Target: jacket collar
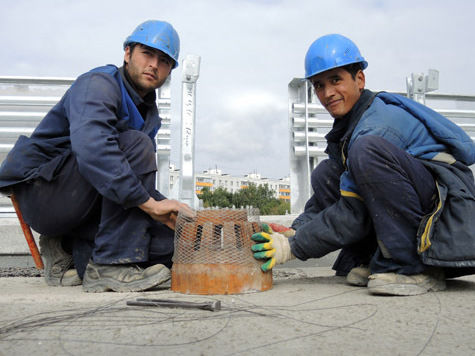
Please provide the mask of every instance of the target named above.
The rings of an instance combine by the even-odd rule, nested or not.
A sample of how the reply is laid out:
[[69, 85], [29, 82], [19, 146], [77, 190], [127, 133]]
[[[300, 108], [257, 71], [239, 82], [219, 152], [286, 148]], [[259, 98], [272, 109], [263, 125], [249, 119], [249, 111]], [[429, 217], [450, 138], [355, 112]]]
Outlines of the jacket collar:
[[376, 94], [367, 89], [364, 89], [360, 97], [353, 107], [345, 116], [340, 119], [334, 121], [333, 126], [331, 130], [325, 137], [328, 142], [338, 142], [343, 140], [352, 134], [353, 131], [362, 115], [368, 108], [371, 104]]

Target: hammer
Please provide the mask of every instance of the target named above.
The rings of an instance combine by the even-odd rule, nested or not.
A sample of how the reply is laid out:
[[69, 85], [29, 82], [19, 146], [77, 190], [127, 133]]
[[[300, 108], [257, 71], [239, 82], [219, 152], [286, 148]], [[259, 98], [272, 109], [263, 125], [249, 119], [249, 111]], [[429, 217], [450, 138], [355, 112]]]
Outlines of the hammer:
[[158, 306], [174, 308], [178, 308], [199, 309], [213, 311], [219, 311], [221, 308], [221, 301], [204, 302], [200, 303], [162, 299], [155, 299], [137, 298], [136, 301], [127, 301], [126, 304], [130, 306]]

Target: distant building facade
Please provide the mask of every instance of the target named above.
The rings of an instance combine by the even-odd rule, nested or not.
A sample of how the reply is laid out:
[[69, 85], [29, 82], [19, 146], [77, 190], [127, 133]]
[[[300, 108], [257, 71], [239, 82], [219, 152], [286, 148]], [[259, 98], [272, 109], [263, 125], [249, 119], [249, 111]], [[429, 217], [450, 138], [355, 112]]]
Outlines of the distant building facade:
[[[248, 174], [242, 177], [229, 175], [224, 173], [219, 169], [210, 169], [204, 171], [201, 173], [195, 173], [195, 180], [196, 194], [199, 196], [203, 187], [208, 187], [212, 191], [218, 188], [226, 189], [229, 192], [234, 193], [240, 190], [248, 187], [250, 183], [260, 186], [267, 184], [268, 186], [274, 193], [274, 198], [290, 201], [290, 177], [279, 179], [262, 178], [260, 174], [256, 173]], [[171, 165], [169, 174], [170, 192], [179, 187], [180, 170]]]

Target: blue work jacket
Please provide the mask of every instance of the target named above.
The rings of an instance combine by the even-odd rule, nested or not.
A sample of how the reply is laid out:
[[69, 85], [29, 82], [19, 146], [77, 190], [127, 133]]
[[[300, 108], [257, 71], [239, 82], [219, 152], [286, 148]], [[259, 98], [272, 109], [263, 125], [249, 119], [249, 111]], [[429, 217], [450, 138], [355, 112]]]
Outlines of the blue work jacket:
[[[20, 136], [18, 140], [0, 167], [0, 189], [19, 183], [40, 178], [51, 182], [68, 156], [73, 155], [77, 161], [80, 173], [100, 194], [126, 208], [139, 205], [149, 198], [148, 193], [132, 170], [118, 144], [119, 133], [128, 130], [140, 130], [149, 135], [155, 146], [154, 137], [161, 123], [155, 101], [155, 92], [150, 93], [146, 98], [146, 102], [135, 92], [126, 80], [123, 70], [111, 65], [96, 68], [78, 77], [61, 99], [48, 113], [39, 124], [30, 137]], [[144, 119], [138, 109], [141, 104], [146, 106]]]
[[[350, 137], [347, 150], [351, 150], [352, 144], [360, 137], [366, 135], [372, 135], [381, 137], [415, 157], [420, 159], [453, 163], [458, 161], [468, 166], [475, 163], [475, 144], [467, 134], [458, 126], [443, 116], [429, 108], [414, 101], [399, 95], [382, 92], [377, 94], [369, 108], [364, 112]], [[342, 195], [349, 194], [358, 194], [358, 190], [349, 172], [345, 170], [340, 181], [340, 188]], [[346, 158], [343, 151], [342, 155], [343, 163], [347, 165]]]

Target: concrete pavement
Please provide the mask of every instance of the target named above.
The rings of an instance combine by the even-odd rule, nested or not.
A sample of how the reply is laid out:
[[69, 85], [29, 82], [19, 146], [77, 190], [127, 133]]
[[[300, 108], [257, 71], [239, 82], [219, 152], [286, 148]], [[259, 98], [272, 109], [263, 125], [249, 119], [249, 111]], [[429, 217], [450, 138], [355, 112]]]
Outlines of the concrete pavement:
[[[161, 355], [373, 355], [475, 355], [475, 275], [448, 281], [447, 291], [410, 297], [380, 297], [368, 295], [366, 288], [347, 286], [343, 277], [335, 277], [329, 267], [285, 268], [275, 269], [273, 288], [269, 291], [235, 295], [198, 296], [174, 293], [166, 285], [155, 291], [136, 293], [108, 293], [92, 294], [84, 293], [80, 287], [47, 287], [42, 278], [0, 278], [0, 355], [93, 355], [126, 354]], [[126, 306], [125, 302], [139, 297], [160, 298], [190, 301], [221, 300], [223, 309], [215, 312], [197, 310]]]
[[[84, 293], [81, 287], [48, 287], [42, 278], [28, 277], [0, 278], [0, 356], [33, 354], [38, 355], [105, 355], [114, 354], [169, 355], [429, 355], [475, 355], [475, 275], [448, 281], [446, 291], [410, 297], [380, 297], [369, 295], [366, 289], [347, 285], [344, 278], [335, 276], [330, 267], [335, 257], [336, 252], [324, 258], [306, 261], [292, 261], [274, 270], [274, 285], [270, 291], [233, 295], [202, 296], [173, 293], [166, 284], [157, 290], [139, 293]], [[223, 310], [215, 312], [197, 310], [126, 306], [126, 302], [139, 297], [195, 301], [221, 300]], [[2, 240], [0, 251], [4, 265], [12, 265], [14, 257], [27, 253], [27, 246], [14, 218], [9, 224], [3, 223], [0, 232]], [[262, 221], [289, 224], [293, 216], [261, 217]]]

